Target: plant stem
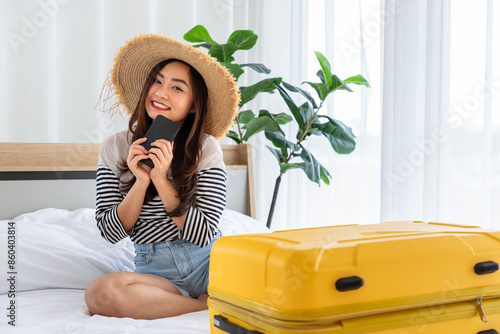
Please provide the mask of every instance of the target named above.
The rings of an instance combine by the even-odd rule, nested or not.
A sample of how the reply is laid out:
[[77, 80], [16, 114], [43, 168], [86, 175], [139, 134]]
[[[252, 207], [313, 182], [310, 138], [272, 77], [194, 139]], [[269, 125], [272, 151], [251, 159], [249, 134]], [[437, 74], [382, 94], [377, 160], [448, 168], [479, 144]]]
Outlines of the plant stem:
[[[273, 216], [278, 193], [279, 187], [281, 180], [282, 175], [281, 171], [280, 174], [276, 181], [274, 190], [273, 197], [270, 209], [268, 216], [267, 224], [266, 224], [269, 229], [270, 227]], [[309, 131], [313, 122], [317, 119], [317, 115], [319, 111], [323, 105], [324, 100], [322, 100], [320, 104], [314, 113], [312, 118], [307, 123], [305, 128], [297, 142], [296, 145], [300, 145], [303, 140], [305, 140], [305, 136]], [[288, 163], [292, 158], [294, 153], [291, 149], [289, 154], [285, 159], [284, 163]]]
[[[304, 140], [307, 133], [308, 133], [313, 122], [317, 119], [317, 115], [319, 111], [323, 105], [324, 100], [322, 100], [320, 104], [314, 113], [313, 117], [310, 119], [306, 125], [305, 129], [302, 133], [296, 144], [296, 145], [300, 145], [303, 140]], [[291, 159], [293, 156], [294, 151], [291, 151], [287, 158], [286, 157], [285, 163], [288, 163]]]
[[238, 117], [238, 115], [235, 119], [237, 125], [238, 131], [240, 142], [240, 144], [244, 144], [243, 136], [240, 124]]
[[281, 180], [282, 174], [281, 172], [280, 174], [276, 180], [273, 196], [270, 209], [268, 216], [267, 224], [266, 224], [269, 229], [270, 227], [274, 212], [276, 202], [279, 188]]

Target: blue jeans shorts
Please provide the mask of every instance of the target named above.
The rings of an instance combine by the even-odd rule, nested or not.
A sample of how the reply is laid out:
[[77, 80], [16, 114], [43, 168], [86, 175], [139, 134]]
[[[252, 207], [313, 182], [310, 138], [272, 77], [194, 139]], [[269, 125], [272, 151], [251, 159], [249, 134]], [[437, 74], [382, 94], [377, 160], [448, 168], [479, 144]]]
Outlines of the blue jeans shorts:
[[145, 244], [134, 244], [136, 255], [134, 260], [137, 273], [150, 274], [163, 277], [167, 279], [177, 287], [183, 296], [197, 298], [201, 295], [207, 293], [210, 256], [210, 252], [214, 242], [221, 236], [219, 231], [207, 247], [200, 247], [186, 240], [178, 239], [172, 241], [160, 242]]

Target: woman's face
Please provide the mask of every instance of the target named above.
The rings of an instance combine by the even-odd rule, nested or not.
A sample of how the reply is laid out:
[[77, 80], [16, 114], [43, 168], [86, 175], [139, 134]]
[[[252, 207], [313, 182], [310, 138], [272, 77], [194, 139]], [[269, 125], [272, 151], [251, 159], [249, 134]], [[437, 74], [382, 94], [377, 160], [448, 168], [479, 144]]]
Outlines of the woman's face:
[[147, 95], [145, 108], [148, 115], [154, 120], [158, 115], [162, 115], [181, 126], [189, 113], [194, 112], [193, 95], [192, 86], [190, 80], [190, 68], [185, 64], [174, 61], [164, 66], [157, 75]]

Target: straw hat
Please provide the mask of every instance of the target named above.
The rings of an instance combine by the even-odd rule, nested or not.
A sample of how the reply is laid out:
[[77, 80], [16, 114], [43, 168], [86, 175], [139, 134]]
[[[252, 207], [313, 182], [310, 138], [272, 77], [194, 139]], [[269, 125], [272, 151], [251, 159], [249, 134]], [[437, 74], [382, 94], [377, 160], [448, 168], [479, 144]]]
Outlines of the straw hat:
[[189, 64], [197, 70], [204, 79], [208, 90], [208, 106], [204, 132], [219, 139], [224, 136], [232, 125], [238, 110], [238, 104], [240, 99], [239, 92], [234, 79], [230, 72], [215, 59], [198, 49], [173, 39], [160, 35], [150, 34], [148, 35], [140, 35], [127, 41], [115, 55], [110, 81], [117, 97], [117, 103], [110, 109], [119, 108], [118, 104], [122, 105], [129, 116], [133, 113], [139, 101], [141, 93], [148, 75], [153, 67], [161, 61], [173, 58], [181, 60]]

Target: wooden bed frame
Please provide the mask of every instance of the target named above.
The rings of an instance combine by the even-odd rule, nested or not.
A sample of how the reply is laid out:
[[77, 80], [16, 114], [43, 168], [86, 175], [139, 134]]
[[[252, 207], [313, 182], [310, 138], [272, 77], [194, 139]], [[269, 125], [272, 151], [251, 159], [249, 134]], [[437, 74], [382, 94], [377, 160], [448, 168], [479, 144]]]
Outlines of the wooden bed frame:
[[[100, 144], [86, 143], [0, 143], [0, 209], [0, 219], [11, 219], [16, 215], [49, 206], [69, 210], [83, 207], [94, 206], [95, 190], [95, 178]], [[255, 209], [252, 158], [250, 145], [221, 145], [228, 174], [228, 208], [236, 210], [255, 218]], [[242, 191], [245, 187], [242, 203], [246, 202], [246, 208], [241, 207]], [[89, 193], [94, 193], [90, 199]]]

